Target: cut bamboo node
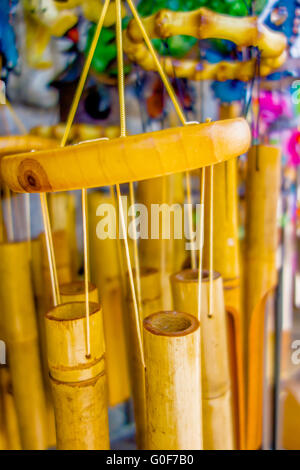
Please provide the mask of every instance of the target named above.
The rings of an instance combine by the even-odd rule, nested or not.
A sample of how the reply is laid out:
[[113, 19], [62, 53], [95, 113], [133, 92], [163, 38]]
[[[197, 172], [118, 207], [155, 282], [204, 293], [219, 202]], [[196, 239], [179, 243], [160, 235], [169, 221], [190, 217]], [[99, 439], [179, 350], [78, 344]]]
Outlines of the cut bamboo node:
[[151, 314], [144, 321], [144, 340], [146, 372], [147, 444], [149, 449], [162, 450], [173, 450], [202, 449], [202, 421], [201, 388], [200, 346], [199, 323], [195, 317], [186, 313], [171, 311], [166, 311]]
[[184, 336], [195, 331], [199, 327], [199, 323], [196, 318], [191, 315], [183, 313], [177, 312], [163, 312], [155, 313], [147, 317], [144, 321], [144, 328], [150, 332], [156, 335], [167, 336], [173, 336], [175, 337]]
[[86, 358], [86, 333], [85, 302], [71, 302], [55, 307], [45, 316], [50, 377], [52, 388], [55, 413], [57, 440], [57, 449], [82, 450], [109, 449], [109, 442], [107, 400], [107, 389], [104, 356], [105, 351], [102, 318], [102, 311], [98, 303], [89, 303], [90, 325], [90, 340], [91, 350], [90, 357]]
[[74, 382], [91, 379], [104, 372], [104, 340], [102, 324], [102, 312], [100, 306], [95, 303], [89, 303], [90, 309], [91, 351], [90, 358], [86, 357], [85, 331], [86, 327], [85, 308], [85, 302], [70, 302], [58, 306], [49, 311], [46, 315], [46, 327], [49, 369], [52, 378], [66, 382]]

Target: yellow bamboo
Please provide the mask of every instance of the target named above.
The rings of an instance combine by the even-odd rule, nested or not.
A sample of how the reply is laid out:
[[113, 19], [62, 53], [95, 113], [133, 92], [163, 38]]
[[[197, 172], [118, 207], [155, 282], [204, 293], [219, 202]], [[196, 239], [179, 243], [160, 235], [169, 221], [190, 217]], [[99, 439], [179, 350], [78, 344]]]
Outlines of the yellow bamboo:
[[1, 171], [2, 177], [8, 186], [16, 192], [47, 192], [86, 188], [117, 184], [142, 180], [195, 169], [224, 161], [237, 156], [248, 150], [250, 143], [250, 132], [248, 124], [243, 118], [190, 125], [143, 134], [107, 140], [101, 140], [74, 145], [66, 147], [4, 157], [1, 161]]
[[[141, 267], [150, 268], [154, 268], [160, 271], [161, 279], [161, 288], [163, 295], [163, 310], [172, 309], [172, 303], [171, 288], [169, 278], [170, 274], [176, 272], [181, 269], [185, 259], [184, 240], [183, 236], [177, 239], [175, 237], [175, 221], [179, 219], [175, 217], [183, 210], [184, 197], [183, 176], [181, 173], [165, 177], [142, 181], [138, 185], [136, 200], [147, 208], [148, 222], [148, 238], [141, 238], [139, 246], [140, 263]], [[159, 224], [158, 231], [158, 239], [152, 237], [150, 232], [154, 225], [155, 216], [151, 212], [152, 204], [162, 205], [159, 217], [157, 220]], [[169, 239], [163, 239], [167, 234], [165, 233], [164, 224], [170, 227]], [[183, 231], [183, 221], [181, 221], [179, 229]]]
[[[214, 271], [213, 284], [213, 302], [214, 308], [212, 316], [209, 316], [209, 275], [208, 271], [203, 271], [201, 287], [201, 346], [202, 376], [203, 435], [203, 448], [211, 450], [229, 450], [235, 447], [233, 427], [232, 398], [231, 394], [232, 390], [230, 381], [226, 316], [224, 304], [222, 277]], [[198, 313], [198, 270], [187, 269], [171, 276], [174, 307], [177, 311], [184, 311], [196, 317]]]
[[91, 353], [89, 357], [86, 356], [86, 333], [85, 302], [72, 302], [57, 306], [48, 312], [45, 317], [49, 366], [55, 413], [57, 441], [57, 448], [71, 450], [86, 450], [109, 449], [108, 419], [106, 385], [104, 333], [103, 335], [102, 312], [100, 306], [95, 303], [90, 303], [91, 347]]
[[70, 254], [70, 261], [72, 276], [72, 278], [76, 278], [80, 264], [80, 262], [76, 237], [76, 205], [75, 194], [70, 192], [68, 193], [55, 193], [49, 195], [49, 213], [51, 224], [52, 232], [56, 232], [65, 231], [66, 235], [68, 251]]
[[[114, 406], [127, 400], [130, 396], [129, 374], [126, 356], [126, 348], [123, 321], [124, 309], [122, 299], [120, 265], [121, 260], [118, 260], [118, 248], [116, 238], [99, 239], [97, 234], [98, 232], [98, 223], [102, 220], [98, 211], [101, 204], [110, 204], [114, 209], [114, 202], [111, 196], [98, 192], [88, 193], [89, 214], [88, 218], [89, 222], [90, 257], [91, 273], [91, 280], [94, 282], [98, 289], [103, 310], [104, 332], [105, 336], [109, 400], [110, 406]], [[101, 215], [107, 216], [107, 224], [106, 228], [114, 223], [113, 216], [105, 212]]]
[[10, 374], [9, 370], [7, 366], [0, 366], [0, 384], [1, 394], [0, 398], [1, 404], [1, 434], [4, 438], [5, 445], [4, 449], [11, 450], [21, 450], [20, 436], [19, 431], [18, 422], [16, 412], [15, 401], [13, 393]]
[[[179, 12], [163, 9], [148, 17], [142, 19], [144, 27], [150, 39], [157, 38], [165, 39], [171, 36], [183, 34], [193, 36], [199, 39], [216, 38], [225, 39], [234, 42], [238, 47], [257, 46], [262, 52], [262, 57], [277, 57], [285, 50], [287, 43], [286, 37], [282, 33], [274, 31], [263, 24], [258, 24], [258, 20], [256, 16], [240, 17], [234, 17], [230, 15], [220, 14], [204, 7], [193, 11], [183, 12]], [[143, 37], [136, 19], [132, 19], [127, 28], [127, 35], [136, 43], [143, 41]]]
[[26, 449], [43, 449], [47, 447], [46, 416], [45, 400], [40, 360], [39, 355], [37, 329], [31, 280], [28, 242], [1, 244], [0, 249], [1, 264], [0, 269], [0, 301], [3, 318], [4, 334], [9, 356], [12, 384], [14, 393], [22, 447]]
[[262, 421], [264, 362], [264, 337], [265, 315], [265, 304], [270, 293], [277, 283], [276, 261], [277, 239], [277, 208], [280, 185], [280, 148], [260, 145], [251, 149], [248, 154], [248, 165], [246, 187], [246, 221], [245, 258], [245, 306], [246, 320], [248, 369], [247, 378], [247, 449], [256, 449], [260, 447], [262, 439]]
[[[63, 284], [60, 286], [61, 300], [62, 303], [78, 302], [85, 302], [85, 286], [84, 281], [74, 281], [66, 284]], [[98, 294], [98, 290], [95, 285], [89, 282], [89, 301], [91, 302], [98, 303], [99, 301]]]
[[[146, 415], [145, 388], [145, 373], [141, 358], [138, 352], [138, 340], [136, 331], [135, 316], [129, 288], [127, 291], [127, 301], [128, 311], [124, 318], [125, 329], [126, 333], [126, 340], [128, 360], [131, 387], [133, 400], [136, 429], [136, 438], [138, 449], [147, 449]], [[142, 316], [141, 320], [147, 316], [157, 311], [161, 310], [162, 302], [160, 280], [160, 272], [152, 268], [141, 268], [141, 287], [142, 307], [141, 312]]]
[[[237, 446], [241, 449], [245, 449], [245, 391], [244, 376], [245, 372], [244, 363], [243, 318], [242, 309], [241, 286], [240, 249], [238, 234], [238, 199], [237, 176], [237, 159], [232, 159], [214, 166], [213, 207], [213, 265], [215, 270], [221, 274], [223, 280], [225, 305], [227, 313], [227, 324], [230, 366], [235, 422], [235, 432], [237, 439]], [[204, 258], [203, 263], [205, 268], [209, 269], [209, 245], [210, 191], [210, 179], [206, 184], [205, 198], [204, 249]], [[220, 109], [220, 119], [235, 117], [239, 115], [240, 107], [238, 102], [231, 104], [221, 104]]]
[[300, 420], [300, 387], [299, 374], [298, 376], [292, 377], [286, 382], [282, 395], [282, 447], [287, 450], [300, 450], [299, 424]]
[[173, 311], [154, 313], [144, 319], [144, 339], [146, 374], [147, 435], [148, 449], [153, 450], [177, 450], [202, 449], [202, 422], [201, 389], [200, 336], [199, 322], [193, 315]]

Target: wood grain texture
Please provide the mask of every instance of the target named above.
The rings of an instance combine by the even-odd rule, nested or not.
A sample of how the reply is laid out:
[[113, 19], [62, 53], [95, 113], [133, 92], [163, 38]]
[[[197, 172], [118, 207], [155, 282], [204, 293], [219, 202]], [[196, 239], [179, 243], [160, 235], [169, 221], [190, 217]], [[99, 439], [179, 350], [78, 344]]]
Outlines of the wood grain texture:
[[50, 150], [10, 156], [3, 158], [1, 164], [3, 178], [10, 188], [17, 192], [46, 192], [67, 190], [101, 186], [146, 179], [198, 168], [234, 158], [248, 150], [250, 143], [250, 130], [246, 121], [242, 118], [202, 124], [194, 124], [176, 128], [110, 140], [101, 140]]
[[146, 317], [144, 321], [144, 340], [146, 375], [147, 434], [147, 441], [149, 450], [175, 450], [202, 449], [202, 417], [201, 394], [201, 377], [199, 321], [194, 317], [186, 313], [176, 312], [159, 312]]

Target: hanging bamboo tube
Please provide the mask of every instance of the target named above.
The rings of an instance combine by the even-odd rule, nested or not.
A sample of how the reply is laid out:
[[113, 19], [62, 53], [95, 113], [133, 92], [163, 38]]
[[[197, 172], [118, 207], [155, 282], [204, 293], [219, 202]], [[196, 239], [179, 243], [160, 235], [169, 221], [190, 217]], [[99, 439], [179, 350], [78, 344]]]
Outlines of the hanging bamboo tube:
[[[130, 396], [129, 375], [126, 357], [126, 350], [123, 320], [123, 313], [124, 309], [122, 301], [120, 263], [118, 256], [117, 237], [113, 238], [99, 239], [97, 234], [98, 226], [100, 219], [98, 209], [101, 204], [107, 204], [114, 209], [114, 201], [110, 195], [98, 192], [88, 193], [89, 214], [88, 218], [90, 227], [89, 230], [90, 252], [91, 279], [97, 287], [99, 292], [103, 311], [104, 331], [105, 337], [109, 402], [110, 406], [114, 406], [126, 401]], [[110, 212], [107, 212], [107, 227], [113, 226], [114, 221]]]
[[76, 205], [75, 194], [71, 192], [63, 192], [59, 193], [54, 193], [49, 195], [49, 212], [52, 230], [54, 232], [65, 232], [65, 236], [67, 241], [68, 251], [70, 255], [70, 264], [72, 276], [72, 280], [76, 278], [80, 264], [76, 235]]
[[[73, 282], [61, 285], [60, 287], [61, 303], [80, 302], [85, 302], [85, 286], [84, 281], [73, 281]], [[99, 300], [98, 295], [98, 290], [95, 285], [89, 282], [89, 301], [91, 302], [98, 303]]]
[[10, 364], [11, 376], [14, 393], [21, 440], [23, 449], [43, 449], [47, 447], [46, 418], [45, 400], [39, 354], [37, 329], [34, 308], [29, 259], [29, 247], [27, 242], [0, 244], [0, 257], [1, 261], [0, 270], [1, 281], [0, 286], [0, 303], [2, 308], [4, 335], [7, 346]]
[[7, 366], [1, 366], [0, 371], [1, 409], [1, 426], [1, 430], [3, 434], [5, 445], [4, 450], [21, 450], [21, 446], [20, 439], [18, 423], [15, 404], [12, 387], [10, 374], [9, 370]]
[[[53, 244], [55, 255], [57, 274], [59, 284], [71, 282], [72, 278], [71, 260], [71, 256], [69, 247], [67, 234], [65, 230], [59, 230], [52, 233], [53, 240]], [[52, 292], [51, 287], [49, 265], [47, 253], [45, 234], [43, 232], [40, 236], [42, 245], [42, 273], [44, 284], [44, 312], [48, 311], [53, 305]]]
[[[148, 227], [153, 229], [155, 223], [158, 224], [158, 238], [156, 239], [149, 235], [148, 238], [141, 238], [139, 247], [140, 261], [141, 267], [150, 268], [154, 268], [160, 271], [161, 277], [161, 288], [163, 295], [163, 309], [167, 310], [172, 308], [172, 301], [170, 281], [169, 278], [171, 274], [181, 269], [185, 259], [184, 240], [184, 236], [178, 237], [178, 230], [183, 232], [183, 221], [181, 220], [179, 228], [175, 226], [175, 221], [179, 220], [177, 216], [182, 211], [184, 200], [183, 174], [176, 174], [165, 177], [142, 181], [138, 183], [137, 195], [136, 199], [138, 203], [142, 203], [147, 208], [148, 214]], [[153, 204], [158, 205], [166, 205], [161, 207], [160, 215], [155, 219], [156, 215], [152, 214]], [[170, 227], [169, 239], [162, 239], [167, 235], [164, 231], [164, 224]]]
[[[145, 371], [139, 354], [137, 332], [136, 330], [135, 315], [130, 291], [128, 287], [127, 292], [127, 300], [128, 312], [124, 319], [126, 338], [127, 352], [133, 401], [136, 430], [136, 438], [138, 449], [147, 449], [146, 413], [145, 390]], [[142, 268], [140, 273], [142, 305], [141, 314], [141, 321], [147, 316], [153, 313], [161, 310], [162, 301], [161, 292], [160, 275], [159, 271], [152, 268]]]
[[146, 375], [147, 432], [147, 442], [149, 450], [177, 450], [202, 449], [202, 422], [201, 389], [200, 336], [199, 322], [193, 315], [173, 311], [155, 313], [145, 318], [144, 323], [144, 340]]
[[[241, 287], [240, 248], [238, 234], [238, 198], [237, 175], [237, 159], [231, 159], [214, 166], [213, 201], [217, 201], [213, 206], [213, 265], [215, 270], [222, 275], [224, 290], [224, 298], [227, 315], [227, 323], [230, 369], [234, 410], [236, 442], [239, 449], [245, 449], [245, 377], [243, 341], [243, 323]], [[210, 180], [208, 179], [205, 189], [205, 213], [203, 262], [205, 269], [209, 268], [209, 225], [210, 211]], [[240, 103], [220, 104], [220, 119], [226, 119], [237, 117], [240, 112]]]
[[[49, 447], [54, 447], [56, 443], [55, 424], [51, 389], [49, 379], [49, 373], [47, 355], [47, 349], [44, 314], [50, 309], [53, 304], [48, 258], [47, 254], [45, 234], [43, 232], [37, 239], [32, 241], [31, 245], [32, 249], [32, 267], [35, 290], [39, 335], [39, 339], [42, 362], [45, 388], [46, 394], [46, 398], [48, 433], [48, 443]], [[60, 230], [52, 233], [58, 280], [59, 283], [66, 283], [71, 281], [72, 276], [71, 259], [66, 230]]]
[[85, 302], [72, 302], [57, 306], [48, 312], [45, 317], [49, 366], [55, 413], [57, 441], [57, 448], [71, 450], [86, 450], [109, 449], [108, 416], [107, 405], [104, 338], [102, 320], [102, 312], [100, 306], [95, 303], [90, 303], [90, 336], [91, 353], [89, 357], [86, 356], [85, 311]]
[[[198, 397], [203, 407], [203, 446], [205, 450], [229, 450], [235, 447], [233, 427], [233, 420], [231, 388], [228, 351], [227, 326], [224, 302], [222, 279], [219, 273], [214, 272], [213, 283], [213, 302], [214, 308], [213, 315], [209, 318], [209, 275], [208, 271], [203, 271], [201, 287], [201, 345], [202, 375], [202, 398]], [[187, 269], [171, 276], [174, 308], [179, 311], [184, 311], [196, 317], [198, 313], [198, 270]]]
[[264, 359], [265, 304], [270, 293], [274, 288], [277, 281], [276, 262], [277, 240], [277, 208], [280, 186], [280, 149], [276, 147], [259, 145], [251, 148], [248, 154], [248, 165], [246, 187], [246, 228], [245, 251], [245, 302], [247, 341], [248, 373], [247, 394], [247, 449], [256, 449], [260, 447], [262, 439], [262, 422]]

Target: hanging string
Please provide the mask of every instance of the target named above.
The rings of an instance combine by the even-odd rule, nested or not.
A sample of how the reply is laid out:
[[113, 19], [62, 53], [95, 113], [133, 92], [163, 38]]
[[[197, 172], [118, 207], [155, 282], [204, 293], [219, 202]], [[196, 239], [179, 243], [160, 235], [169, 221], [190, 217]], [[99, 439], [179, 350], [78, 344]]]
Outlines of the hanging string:
[[[63, 147], [66, 145], [81, 97], [89, 71], [102, 29], [105, 17], [110, 1], [111, 0], [105, 0], [95, 32], [88, 55], [83, 68], [71, 107], [67, 120], [66, 125], [60, 146]], [[85, 188], [82, 188], [81, 194], [82, 198], [82, 212], [83, 234], [84, 258], [84, 273], [85, 295], [86, 327], [86, 356], [89, 357], [91, 349], [90, 340], [90, 326], [89, 303], [89, 251], [88, 236], [87, 205], [87, 192]]]
[[50, 221], [47, 199], [46, 193], [40, 193], [40, 198], [42, 215], [45, 232], [45, 236], [47, 255], [48, 260], [49, 264], [50, 276], [53, 299], [53, 303], [55, 307], [60, 304], [60, 297], [59, 286], [56, 267], [54, 249]]
[[206, 170], [204, 166], [201, 171], [200, 194], [200, 217], [199, 224], [200, 228], [199, 249], [199, 254], [198, 277], [198, 309], [197, 314], [198, 321], [201, 321], [201, 313], [202, 291], [202, 277], [203, 255], [204, 229], [204, 216], [205, 182], [205, 174]]
[[[138, 253], [136, 225], [134, 224], [134, 255], [137, 292], [137, 297], [136, 294], [129, 250], [127, 232], [125, 225], [125, 220], [121, 196], [120, 186], [118, 183], [116, 187], [123, 235], [128, 272], [131, 291], [136, 322], [137, 334], [142, 364], [145, 368], [144, 355], [142, 341], [142, 329], [141, 306], [141, 295], [140, 272]], [[122, 25], [121, 2], [120, 0], [115, 0], [116, 10], [116, 26], [118, 77], [119, 104], [120, 108], [120, 119], [121, 137], [126, 137], [126, 119], [124, 81], [123, 51], [122, 38]], [[135, 204], [133, 182], [129, 183], [130, 199], [131, 206]]]

